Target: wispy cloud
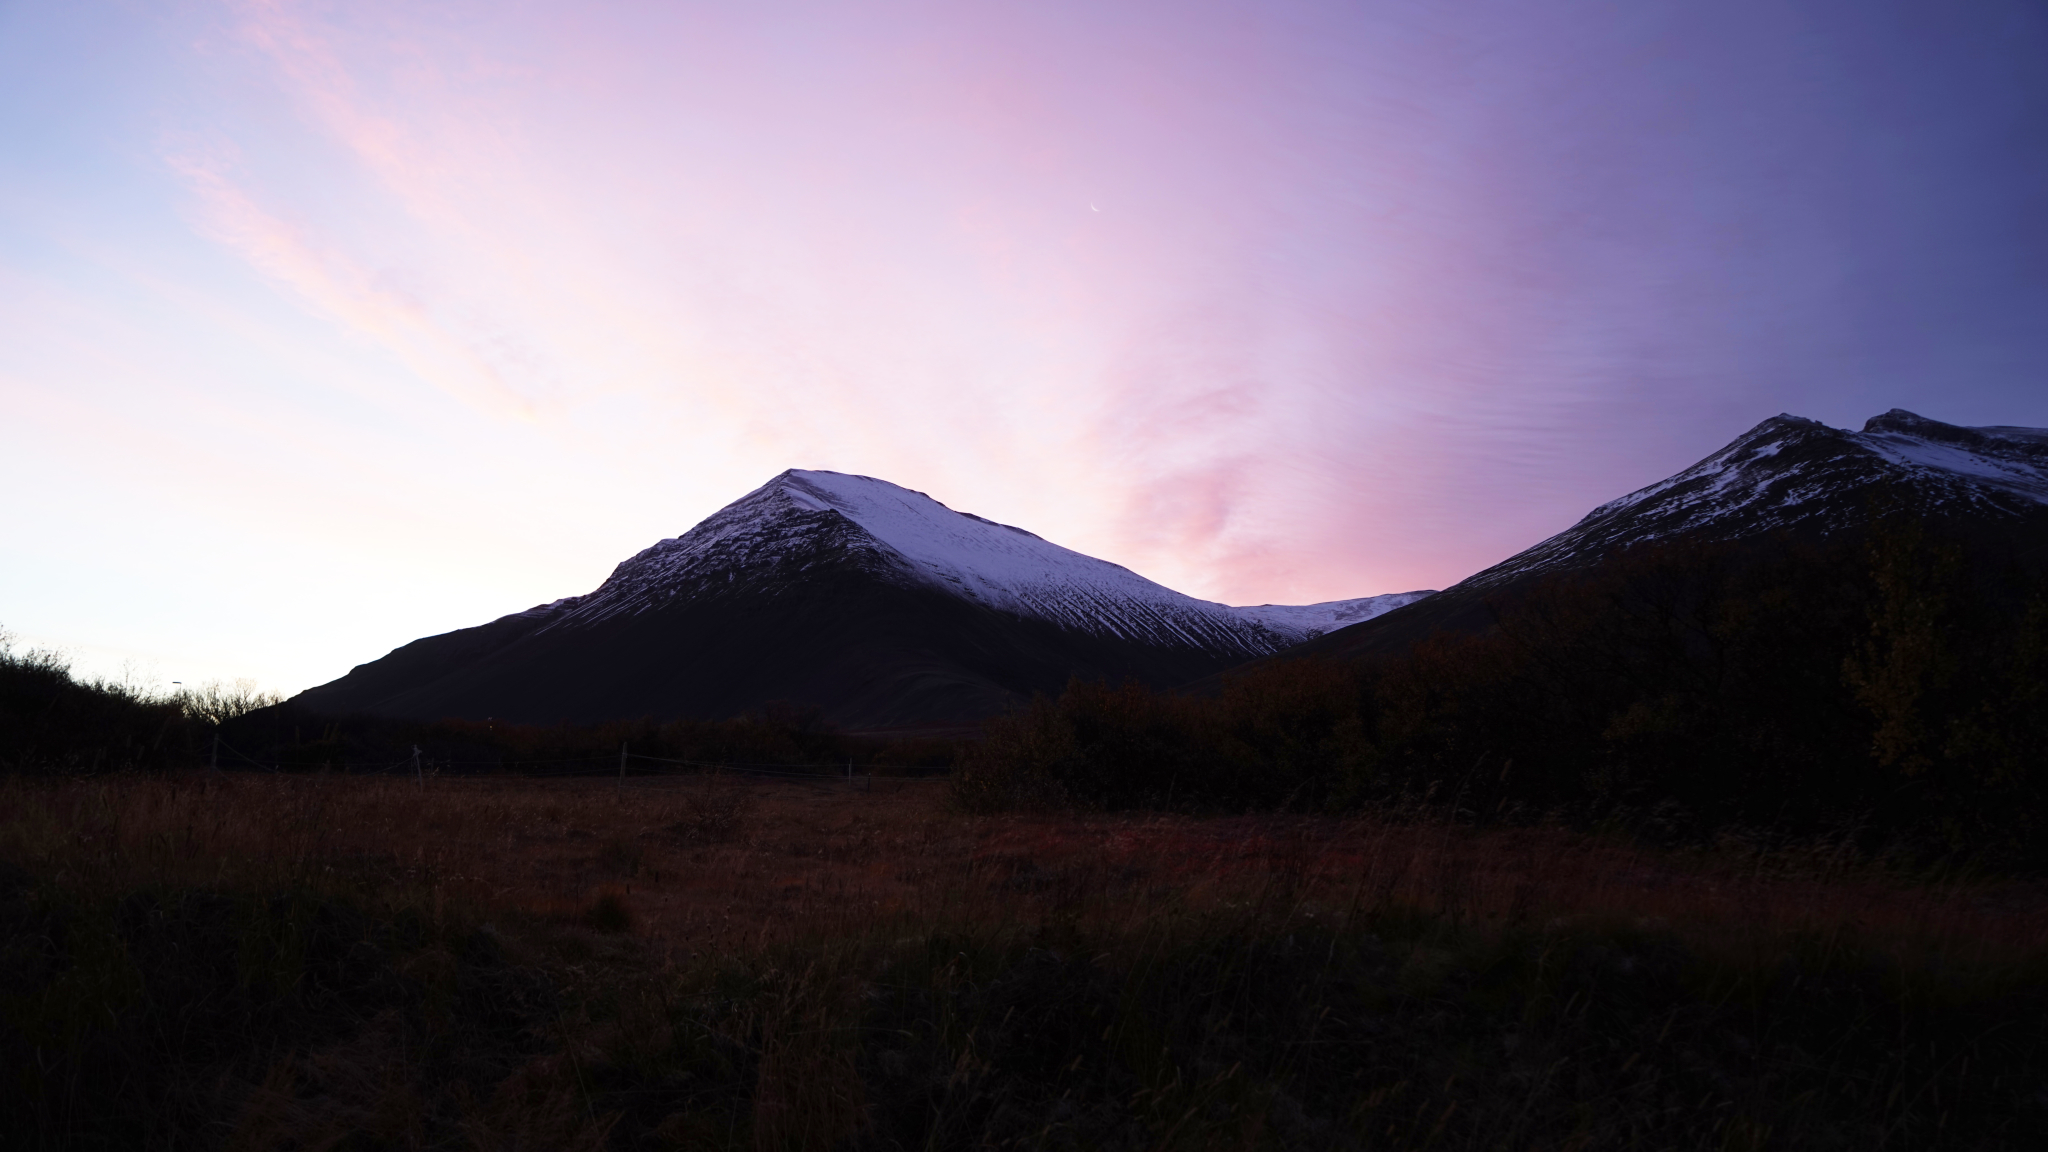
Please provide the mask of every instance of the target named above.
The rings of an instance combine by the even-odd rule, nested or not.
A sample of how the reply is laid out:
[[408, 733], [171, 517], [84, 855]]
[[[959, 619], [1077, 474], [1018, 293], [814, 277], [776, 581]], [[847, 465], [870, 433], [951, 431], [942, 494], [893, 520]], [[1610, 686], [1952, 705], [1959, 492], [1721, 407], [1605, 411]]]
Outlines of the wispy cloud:
[[215, 164], [190, 155], [169, 157], [170, 166], [186, 181], [196, 199], [195, 224], [202, 233], [237, 252], [258, 272], [334, 322], [381, 345], [416, 374], [466, 400], [500, 413], [531, 419], [534, 413], [532, 402], [512, 388], [477, 350], [436, 322], [427, 305], [418, 298], [380, 286], [344, 254], [317, 246], [300, 230], [263, 209]]

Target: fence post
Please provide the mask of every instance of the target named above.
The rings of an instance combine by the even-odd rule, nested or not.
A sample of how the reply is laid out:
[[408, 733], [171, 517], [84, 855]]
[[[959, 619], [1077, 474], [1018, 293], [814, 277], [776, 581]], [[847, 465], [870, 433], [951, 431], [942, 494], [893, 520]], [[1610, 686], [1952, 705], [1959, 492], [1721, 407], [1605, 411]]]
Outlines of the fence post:
[[213, 734], [212, 747], [210, 761], [210, 770], [218, 773], [218, 754], [220, 742], [220, 738], [217, 731]]
[[423, 792], [423, 770], [421, 762], [421, 752], [417, 745], [413, 745], [411, 751], [416, 774], [416, 787]]
[[625, 776], [628, 753], [628, 746], [627, 742], [622, 741], [620, 755], [618, 785], [615, 793], [618, 799], [622, 800], [623, 794], [623, 783]]

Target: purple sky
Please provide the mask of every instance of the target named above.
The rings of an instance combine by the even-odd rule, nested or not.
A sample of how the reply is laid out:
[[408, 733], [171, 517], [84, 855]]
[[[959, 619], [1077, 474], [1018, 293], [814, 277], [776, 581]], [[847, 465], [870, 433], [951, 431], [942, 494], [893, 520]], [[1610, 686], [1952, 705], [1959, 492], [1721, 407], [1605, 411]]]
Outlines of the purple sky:
[[0, 2], [0, 627], [158, 682], [251, 676], [282, 690], [326, 681], [402, 642], [594, 587], [616, 562], [794, 465], [876, 475], [1130, 567], [1183, 591], [1234, 603], [1299, 602], [1445, 585], [1569, 525], [1592, 506], [1676, 471], [1780, 410], [1850, 426], [1895, 405], [1950, 422], [2048, 425], [2048, 9], [2033, 0], [1925, 2], [1020, 3]]

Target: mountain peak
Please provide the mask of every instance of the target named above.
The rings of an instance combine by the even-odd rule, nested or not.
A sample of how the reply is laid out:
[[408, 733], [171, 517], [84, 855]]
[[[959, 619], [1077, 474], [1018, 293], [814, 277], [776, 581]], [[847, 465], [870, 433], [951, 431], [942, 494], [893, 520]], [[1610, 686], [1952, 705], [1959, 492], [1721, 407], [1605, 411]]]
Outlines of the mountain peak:
[[793, 507], [838, 517], [866, 539], [907, 579], [997, 611], [1053, 623], [1064, 628], [1149, 642], [1264, 654], [1346, 622], [1389, 610], [1424, 593], [1405, 593], [1312, 605], [1234, 608], [1175, 592], [1120, 565], [1062, 547], [1026, 530], [951, 508], [927, 494], [872, 477], [821, 470], [789, 469], [705, 524], [743, 508], [760, 505], [758, 514], [775, 515], [760, 499], [770, 491]]
[[1958, 431], [1956, 427], [1932, 420], [1907, 410], [1895, 407], [1866, 421], [1862, 431], [1866, 433], [1890, 432], [1914, 435]]
[[1754, 435], [1764, 430], [1781, 426], [1788, 429], [1834, 431], [1831, 427], [1818, 420], [1787, 413], [1781, 413], [1764, 421], [1751, 431], [1748, 435]]
[[[1620, 546], [1682, 536], [1701, 539], [1752, 538], [1783, 530], [1826, 534], [1861, 521], [1876, 504], [1902, 500], [1923, 510], [1969, 505], [1993, 516], [2034, 516], [2048, 500], [2048, 429], [1959, 427], [1896, 408], [1868, 420], [1858, 433], [1785, 413], [1764, 421], [1702, 461], [1670, 477], [1600, 506], [1570, 529], [1471, 578], [1480, 585], [1497, 585], [1536, 570], [1581, 565]], [[1873, 502], [1880, 489], [1887, 500]]]
[[303, 695], [307, 706], [402, 715], [465, 715], [525, 718], [726, 715], [773, 700], [819, 705], [836, 723], [884, 725], [975, 719], [1064, 686], [1073, 676], [1176, 686], [1428, 595], [1404, 593], [1311, 605], [1235, 608], [1183, 595], [1122, 567], [1051, 543], [1032, 533], [950, 508], [929, 496], [873, 477], [790, 468], [676, 537], [660, 540], [619, 564], [600, 587], [480, 626], [420, 640]]

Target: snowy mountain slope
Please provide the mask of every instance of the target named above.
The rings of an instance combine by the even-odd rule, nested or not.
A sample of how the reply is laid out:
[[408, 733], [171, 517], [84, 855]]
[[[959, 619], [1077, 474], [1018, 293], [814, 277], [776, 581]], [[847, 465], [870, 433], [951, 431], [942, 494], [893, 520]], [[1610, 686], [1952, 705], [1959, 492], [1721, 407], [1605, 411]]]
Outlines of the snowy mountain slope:
[[415, 641], [297, 699], [315, 711], [553, 721], [639, 717], [723, 717], [778, 701], [818, 708], [828, 721], [852, 728], [971, 722], [1042, 692], [1057, 692], [1074, 676], [1175, 686], [1288, 647], [1318, 633], [1428, 595], [1418, 592], [1301, 606], [1231, 607], [1185, 596], [1119, 566], [1051, 544], [1034, 534], [952, 510], [929, 497], [874, 478], [790, 470], [678, 536], [658, 542], [620, 564], [599, 588], [471, 628]]
[[1305, 605], [1265, 605], [1231, 608], [1232, 613], [1255, 620], [1274, 631], [1297, 636], [1304, 640], [1374, 618], [1432, 595], [1433, 591], [1414, 591]]
[[1998, 519], [2030, 516], [2048, 504], [2048, 430], [2001, 427], [1973, 428], [1947, 425], [1895, 408], [1854, 433], [1788, 414], [1769, 419], [1694, 466], [1595, 509], [1571, 528], [1470, 579], [1481, 585], [1499, 584], [1531, 572], [1551, 569], [1628, 545], [1678, 537], [1723, 540], [1757, 537], [1784, 530], [1822, 535], [1861, 522], [1873, 501]]
[[1766, 548], [1782, 536], [1818, 540], [1860, 531], [1882, 515], [1904, 511], [1940, 524], [1946, 533], [2013, 554], [2040, 551], [2048, 542], [2048, 429], [1952, 426], [1895, 408], [1852, 432], [1787, 414], [1766, 420], [1715, 453], [1674, 475], [1600, 506], [1567, 529], [1419, 603], [1307, 643], [1298, 651], [1345, 657], [1397, 650], [1437, 630], [1472, 631], [1490, 626], [1489, 601], [1556, 574], [1590, 569], [1618, 550], [1658, 541], [1743, 542]]
[[532, 611], [549, 613], [548, 628], [571, 628], [656, 609], [680, 596], [716, 594], [718, 581], [782, 590], [800, 588], [805, 557], [821, 539], [880, 577], [934, 588], [984, 607], [1082, 632], [1152, 644], [1262, 655], [1428, 595], [1414, 592], [1310, 605], [1235, 608], [1183, 595], [1122, 567], [1048, 542], [1033, 533], [954, 510], [926, 495], [878, 479], [823, 471], [789, 470], [677, 537], [663, 540], [622, 563], [597, 592]]

